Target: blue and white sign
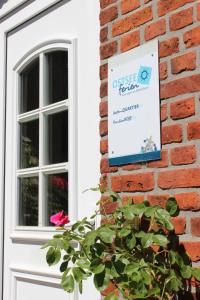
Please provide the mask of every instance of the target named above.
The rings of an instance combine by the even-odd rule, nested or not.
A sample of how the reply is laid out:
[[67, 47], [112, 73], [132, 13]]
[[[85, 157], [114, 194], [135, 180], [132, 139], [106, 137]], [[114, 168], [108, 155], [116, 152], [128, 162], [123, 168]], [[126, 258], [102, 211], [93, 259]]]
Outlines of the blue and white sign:
[[157, 160], [161, 158], [160, 123], [159, 77], [158, 62], [158, 41], [155, 40], [132, 50], [109, 59], [108, 68], [108, 118], [109, 152], [109, 165], [120, 165], [130, 163], [153, 160]]

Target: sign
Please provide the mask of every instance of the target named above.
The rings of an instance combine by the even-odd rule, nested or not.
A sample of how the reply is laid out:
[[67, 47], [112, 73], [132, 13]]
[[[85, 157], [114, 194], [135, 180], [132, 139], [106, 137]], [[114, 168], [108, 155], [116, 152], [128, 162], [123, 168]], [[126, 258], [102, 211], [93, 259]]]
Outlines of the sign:
[[161, 159], [160, 124], [160, 111], [159, 88], [158, 53], [158, 41], [155, 40], [128, 52], [113, 57], [109, 59], [108, 68], [108, 127], [109, 149], [109, 165], [119, 165], [144, 161]]

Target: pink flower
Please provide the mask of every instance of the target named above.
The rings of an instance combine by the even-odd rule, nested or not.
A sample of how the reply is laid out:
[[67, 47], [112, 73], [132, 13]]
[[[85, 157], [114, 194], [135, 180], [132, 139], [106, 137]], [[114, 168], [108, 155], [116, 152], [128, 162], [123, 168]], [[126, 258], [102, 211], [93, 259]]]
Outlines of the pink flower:
[[61, 226], [70, 222], [70, 221], [67, 215], [65, 215], [63, 210], [55, 214], [50, 217], [50, 222], [56, 225], [57, 226]]

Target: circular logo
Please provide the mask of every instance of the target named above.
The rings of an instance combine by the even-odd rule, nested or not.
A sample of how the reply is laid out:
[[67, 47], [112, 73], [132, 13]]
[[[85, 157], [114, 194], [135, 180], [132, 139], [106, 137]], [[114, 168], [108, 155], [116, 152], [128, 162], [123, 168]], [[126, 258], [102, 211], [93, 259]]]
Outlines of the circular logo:
[[148, 78], [148, 74], [147, 70], [143, 70], [141, 73], [141, 78], [142, 80], [146, 80]]

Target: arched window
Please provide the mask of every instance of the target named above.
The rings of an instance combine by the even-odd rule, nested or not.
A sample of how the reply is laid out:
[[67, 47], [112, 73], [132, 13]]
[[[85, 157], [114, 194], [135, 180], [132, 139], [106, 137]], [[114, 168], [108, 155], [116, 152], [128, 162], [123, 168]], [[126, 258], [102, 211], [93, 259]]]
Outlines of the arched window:
[[70, 98], [69, 77], [73, 74], [70, 74], [69, 61], [69, 49], [66, 47], [53, 47], [52, 45], [38, 51], [18, 67], [18, 98], [17, 121], [18, 128], [17, 139], [18, 148], [17, 161], [17, 182], [18, 206], [17, 226], [50, 226], [49, 218], [53, 214], [63, 209], [69, 215], [69, 141], [70, 130], [69, 119], [72, 117], [70, 113]]

